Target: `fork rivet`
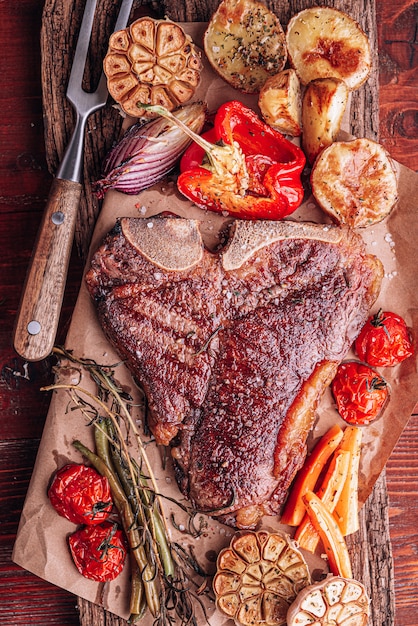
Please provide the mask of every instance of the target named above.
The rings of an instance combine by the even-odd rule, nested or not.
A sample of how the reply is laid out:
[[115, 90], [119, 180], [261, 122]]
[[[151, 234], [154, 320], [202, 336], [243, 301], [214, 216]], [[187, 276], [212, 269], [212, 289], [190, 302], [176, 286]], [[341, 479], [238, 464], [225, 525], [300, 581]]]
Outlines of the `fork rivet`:
[[41, 325], [38, 321], [34, 320], [32, 320], [32, 321], [28, 323], [27, 328], [29, 334], [34, 335], [38, 335], [41, 330]]
[[64, 222], [65, 218], [65, 216], [63, 212], [59, 211], [52, 213], [51, 219], [53, 223], [53, 224], [57, 225], [57, 226], [62, 224]]

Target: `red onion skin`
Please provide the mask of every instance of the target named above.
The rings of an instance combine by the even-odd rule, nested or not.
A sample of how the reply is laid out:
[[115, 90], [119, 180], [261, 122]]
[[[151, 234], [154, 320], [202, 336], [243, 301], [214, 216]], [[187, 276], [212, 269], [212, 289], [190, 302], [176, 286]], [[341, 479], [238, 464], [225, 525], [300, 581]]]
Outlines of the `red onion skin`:
[[[192, 140], [179, 129], [162, 118], [158, 118], [144, 124], [138, 123], [130, 127], [119, 142], [111, 149], [104, 162], [103, 177], [93, 185], [94, 190], [99, 198], [103, 198], [108, 189], [115, 189], [127, 194], [136, 194], [158, 182], [174, 169], [179, 159]], [[178, 110], [179, 117], [191, 128], [198, 133], [202, 131], [206, 116], [206, 106], [200, 103], [193, 103]]]

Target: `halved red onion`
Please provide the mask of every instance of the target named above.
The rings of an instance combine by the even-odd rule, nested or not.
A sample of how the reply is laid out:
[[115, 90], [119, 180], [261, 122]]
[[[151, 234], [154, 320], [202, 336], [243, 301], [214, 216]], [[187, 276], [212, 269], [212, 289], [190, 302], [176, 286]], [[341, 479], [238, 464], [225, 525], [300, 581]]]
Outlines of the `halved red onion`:
[[[103, 177], [94, 184], [94, 189], [98, 196], [102, 198], [108, 189], [115, 189], [127, 194], [136, 194], [159, 181], [173, 169], [180, 157], [192, 141], [181, 128], [160, 116], [146, 123], [138, 123], [129, 128], [121, 139], [108, 154], [105, 160], [103, 170]], [[196, 102], [182, 106], [173, 112], [173, 115], [185, 124], [193, 131], [198, 134], [202, 131], [206, 117], [206, 105], [200, 102]]]

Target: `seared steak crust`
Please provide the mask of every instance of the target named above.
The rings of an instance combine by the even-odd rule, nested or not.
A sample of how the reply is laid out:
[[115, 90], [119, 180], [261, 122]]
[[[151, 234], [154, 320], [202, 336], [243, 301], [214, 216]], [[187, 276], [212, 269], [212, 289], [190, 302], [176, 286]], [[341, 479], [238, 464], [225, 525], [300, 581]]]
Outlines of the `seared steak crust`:
[[[183, 264], [158, 254], [158, 246], [178, 247], [188, 231], [182, 231], [177, 241], [164, 236], [165, 223], [157, 221], [125, 219], [108, 236], [94, 256], [87, 278], [88, 288], [97, 305], [99, 319], [106, 334], [143, 387], [149, 403], [150, 425], [158, 443], [171, 444], [180, 488], [199, 510], [224, 514], [223, 520], [241, 526], [253, 526], [262, 512], [277, 513], [293, 477], [306, 455], [306, 440], [320, 398], [367, 317], [380, 288], [381, 264], [365, 252], [362, 239], [348, 228], [309, 226], [305, 233], [303, 225], [287, 222], [277, 237], [273, 223], [238, 223], [224, 254], [211, 254], [198, 243]], [[157, 247], [149, 247], [147, 222], [156, 227]], [[176, 229], [176, 219], [169, 219], [166, 227]], [[262, 244], [263, 224], [266, 231], [266, 244]], [[190, 228], [196, 236], [196, 224], [190, 221]], [[250, 235], [258, 230], [259, 239]]]

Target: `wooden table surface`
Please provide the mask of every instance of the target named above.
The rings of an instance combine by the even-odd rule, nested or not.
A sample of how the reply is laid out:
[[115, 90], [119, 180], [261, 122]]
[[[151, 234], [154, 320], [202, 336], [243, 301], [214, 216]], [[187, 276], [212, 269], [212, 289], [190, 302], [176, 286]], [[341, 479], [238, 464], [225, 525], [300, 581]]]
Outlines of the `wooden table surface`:
[[[42, 114], [39, 37], [44, 0], [21, 0], [0, 3], [2, 50], [0, 58], [0, 74], [2, 78], [0, 136], [0, 236], [1, 246], [0, 275], [0, 404], [2, 411], [0, 425], [0, 610], [0, 623], [5, 626], [36, 625], [77, 626], [79, 622], [76, 597], [39, 579], [12, 563], [11, 553], [19, 519], [50, 399], [38, 389], [52, 378], [50, 361], [29, 364], [17, 357], [12, 346], [11, 335], [22, 286], [43, 209], [51, 182], [46, 163]], [[380, 92], [380, 140], [398, 161], [418, 171], [417, 84], [418, 74], [416, 60], [417, 7], [412, 0], [376, 0], [378, 32]], [[396, 610], [395, 626], [418, 626], [418, 530], [418, 415], [413, 414], [388, 463], [386, 472], [389, 500], [390, 533], [394, 562]], [[74, 250], [57, 341], [64, 340], [79, 287], [82, 264]]]

